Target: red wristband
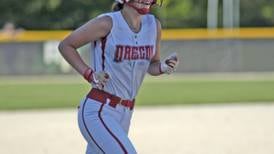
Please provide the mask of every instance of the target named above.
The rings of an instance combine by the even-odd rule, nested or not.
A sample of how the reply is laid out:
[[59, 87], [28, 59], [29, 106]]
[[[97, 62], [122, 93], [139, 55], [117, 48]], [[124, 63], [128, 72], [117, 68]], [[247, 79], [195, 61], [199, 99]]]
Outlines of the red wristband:
[[86, 69], [83, 75], [84, 78], [89, 82], [93, 81], [93, 75], [92, 77], [93, 71], [91, 68], [87, 68], [89, 69]]

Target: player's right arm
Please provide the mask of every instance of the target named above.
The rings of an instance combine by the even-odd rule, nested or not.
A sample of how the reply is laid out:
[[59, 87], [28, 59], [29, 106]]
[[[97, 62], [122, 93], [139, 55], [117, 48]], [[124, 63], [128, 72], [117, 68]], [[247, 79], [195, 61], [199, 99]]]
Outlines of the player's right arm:
[[103, 17], [96, 18], [88, 22], [74, 31], [63, 40], [59, 44], [58, 48], [61, 54], [68, 63], [78, 72], [82, 75], [84, 75], [86, 71], [86, 70], [90, 68], [82, 59], [77, 51], [78, 48], [90, 42], [95, 41], [107, 35], [110, 31], [112, 27], [112, 20], [111, 18], [107, 16], [103, 16]]

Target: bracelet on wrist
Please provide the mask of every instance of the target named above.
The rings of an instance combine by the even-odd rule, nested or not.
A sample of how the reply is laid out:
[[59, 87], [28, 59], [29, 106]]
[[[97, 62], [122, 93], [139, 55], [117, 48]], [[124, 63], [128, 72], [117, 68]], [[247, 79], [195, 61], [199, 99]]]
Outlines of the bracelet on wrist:
[[164, 71], [163, 73], [161, 66], [162, 68], [161, 64], [162, 65], [160, 61], [159, 66], [159, 70], [160, 74], [164, 74]]
[[87, 68], [89, 69], [86, 69], [83, 75], [84, 78], [89, 82], [91, 82], [93, 80], [92, 73], [93, 75], [93, 70], [91, 68]]

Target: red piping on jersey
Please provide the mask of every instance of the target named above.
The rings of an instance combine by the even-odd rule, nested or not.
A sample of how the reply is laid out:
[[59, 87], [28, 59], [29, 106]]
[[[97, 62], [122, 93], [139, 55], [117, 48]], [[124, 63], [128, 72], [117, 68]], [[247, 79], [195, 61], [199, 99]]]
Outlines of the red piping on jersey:
[[126, 149], [119, 139], [118, 140], [117, 135], [116, 137], [113, 133], [107, 126], [103, 120], [102, 116], [101, 115], [101, 114], [104, 104], [102, 104], [99, 111], [98, 115], [100, 119], [100, 120], [106, 129], [110, 134], [118, 143], [122, 149], [125, 154], [129, 154], [128, 153], [126, 150]]
[[107, 39], [107, 36], [106, 36], [102, 38], [101, 37], [101, 42], [102, 56], [102, 69], [104, 72], [105, 66], [105, 47]]
[[[96, 72], [96, 63], [95, 56], [96, 58], [95, 54], [97, 53], [94, 53], [93, 57], [94, 65], [94, 72]], [[95, 52], [96, 46], [96, 45], [97, 44], [95, 40], [93, 43], [94, 46], [92, 47], [94, 48], [93, 52]]]
[[88, 134], [92, 140], [103, 153], [105, 154], [105, 152], [103, 150], [98, 144], [92, 136], [90, 132], [87, 127], [84, 116], [84, 111], [85, 107], [88, 97], [86, 97], [86, 98], [83, 105], [82, 110], [82, 117], [83, 123], [85, 128], [88, 133]]

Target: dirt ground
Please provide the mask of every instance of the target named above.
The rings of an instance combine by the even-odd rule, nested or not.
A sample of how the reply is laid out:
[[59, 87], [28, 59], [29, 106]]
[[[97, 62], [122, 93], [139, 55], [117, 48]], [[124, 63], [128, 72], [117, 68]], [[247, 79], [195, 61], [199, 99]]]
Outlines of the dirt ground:
[[[274, 103], [270, 104], [261, 103], [260, 105], [256, 104], [251, 105], [223, 105], [191, 106], [169, 107], [137, 107], [133, 117], [130, 133], [130, 137], [136, 148], [140, 154], [274, 154]], [[83, 154], [85, 151], [85, 143], [78, 129], [77, 122], [76, 110], [67, 109], [65, 110], [49, 110], [27, 111], [5, 111], [0, 112], [0, 154]]]

